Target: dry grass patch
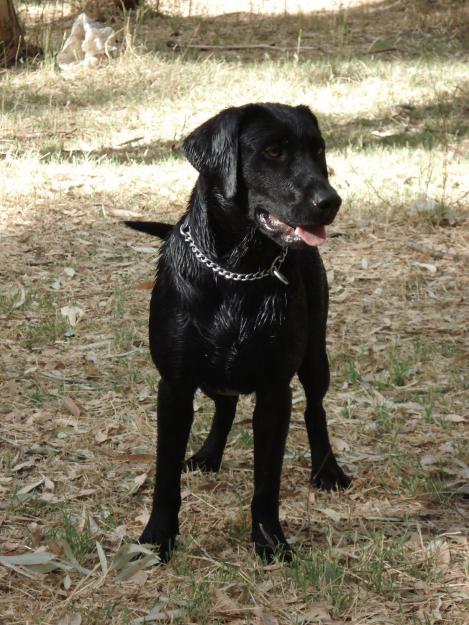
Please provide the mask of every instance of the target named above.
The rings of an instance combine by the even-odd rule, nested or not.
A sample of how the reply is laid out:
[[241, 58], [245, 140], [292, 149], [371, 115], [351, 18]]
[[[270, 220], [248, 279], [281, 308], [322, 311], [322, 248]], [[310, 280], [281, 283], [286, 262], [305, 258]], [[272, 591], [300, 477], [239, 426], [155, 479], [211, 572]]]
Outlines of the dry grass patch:
[[[466, 625], [469, 594], [468, 519], [467, 290], [467, 67], [461, 39], [459, 3], [438, 2], [419, 14], [418, 3], [377, 3], [382, 20], [366, 10], [271, 19], [239, 15], [209, 21], [139, 14], [133, 27], [134, 45], [119, 58], [90, 74], [80, 69], [63, 76], [50, 62], [3, 75], [0, 87], [0, 236], [1, 412], [0, 429], [0, 613], [8, 623], [95, 624], [165, 623], [299, 624]], [[327, 407], [335, 452], [355, 480], [348, 493], [325, 494], [308, 487], [309, 451], [302, 419], [305, 398], [295, 382], [293, 415], [282, 483], [282, 513], [287, 535], [298, 550], [292, 566], [261, 564], [249, 545], [249, 507], [252, 485], [251, 397], [243, 398], [219, 476], [184, 475], [180, 546], [169, 566], [129, 569], [125, 547], [140, 534], [149, 512], [153, 473], [156, 373], [148, 355], [146, 329], [149, 292], [157, 249], [154, 241], [121, 228], [120, 218], [142, 216], [172, 221], [181, 213], [196, 175], [180, 155], [180, 138], [192, 127], [224, 106], [265, 99], [308, 104], [318, 113], [328, 141], [333, 180], [346, 201], [323, 252], [331, 284], [329, 347], [333, 376]], [[284, 46], [315, 27], [320, 46], [335, 46], [334, 55], [286, 53], [280, 61], [255, 52], [177, 53], [162, 48], [175, 28], [184, 28], [184, 41], [208, 35], [213, 43], [260, 36], [270, 27]], [[393, 41], [404, 28], [417, 37], [388, 53], [369, 55], [357, 29]], [[195, 450], [209, 430], [211, 403], [199, 396], [190, 446]], [[340, 49], [331, 27], [345, 17], [352, 31]], [[140, 41], [161, 42], [159, 53], [135, 48]], [[418, 37], [428, 45], [417, 52]]]

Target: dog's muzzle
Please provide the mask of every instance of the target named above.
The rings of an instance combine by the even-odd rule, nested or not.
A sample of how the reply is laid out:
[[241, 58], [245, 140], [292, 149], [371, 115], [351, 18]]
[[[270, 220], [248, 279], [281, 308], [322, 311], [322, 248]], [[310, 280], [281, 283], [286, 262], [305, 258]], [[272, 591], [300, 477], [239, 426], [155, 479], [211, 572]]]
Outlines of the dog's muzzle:
[[282, 240], [286, 245], [303, 242], [307, 245], [312, 246], [318, 246], [323, 244], [326, 239], [326, 232], [324, 224], [315, 225], [291, 226], [281, 220], [276, 216], [266, 211], [259, 211], [257, 215], [258, 222], [267, 232]]

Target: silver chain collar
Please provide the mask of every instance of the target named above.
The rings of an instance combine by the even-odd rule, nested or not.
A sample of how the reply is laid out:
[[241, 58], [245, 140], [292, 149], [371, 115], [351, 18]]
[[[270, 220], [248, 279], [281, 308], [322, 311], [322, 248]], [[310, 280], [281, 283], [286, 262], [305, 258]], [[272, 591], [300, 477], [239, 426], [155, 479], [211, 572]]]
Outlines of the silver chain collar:
[[280, 280], [283, 284], [288, 285], [288, 280], [279, 270], [285, 259], [289, 248], [285, 247], [282, 251], [274, 260], [268, 269], [251, 273], [236, 273], [223, 268], [208, 257], [197, 247], [190, 233], [189, 227], [181, 223], [180, 232], [184, 239], [189, 245], [197, 260], [212, 270], [215, 274], [231, 280], [245, 282], [258, 280], [269, 276], [273, 276]]

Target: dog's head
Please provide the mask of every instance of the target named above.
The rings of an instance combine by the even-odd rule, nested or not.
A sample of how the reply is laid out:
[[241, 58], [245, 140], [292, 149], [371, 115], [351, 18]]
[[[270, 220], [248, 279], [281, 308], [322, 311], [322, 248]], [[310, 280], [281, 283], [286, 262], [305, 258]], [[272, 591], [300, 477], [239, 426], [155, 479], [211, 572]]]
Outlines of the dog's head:
[[341, 198], [328, 182], [324, 143], [316, 118], [306, 106], [293, 107], [279, 104], [250, 104], [242, 107], [226, 109], [193, 131], [184, 141], [183, 148], [188, 159], [199, 172], [213, 183], [224, 197], [245, 208], [247, 217], [266, 235], [282, 246], [320, 245], [325, 239], [325, 226], [333, 221], [341, 203]]

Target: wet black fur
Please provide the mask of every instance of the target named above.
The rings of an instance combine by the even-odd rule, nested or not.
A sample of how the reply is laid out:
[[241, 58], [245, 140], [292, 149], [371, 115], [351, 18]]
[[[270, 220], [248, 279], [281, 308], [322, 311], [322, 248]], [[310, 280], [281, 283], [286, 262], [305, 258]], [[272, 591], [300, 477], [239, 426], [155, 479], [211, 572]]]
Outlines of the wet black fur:
[[[257, 218], [259, 209], [271, 212], [291, 226], [329, 224], [334, 218], [341, 201], [328, 182], [323, 142], [315, 116], [305, 107], [292, 107], [276, 104], [257, 104], [224, 110], [191, 133], [182, 145], [187, 157], [200, 173], [186, 213], [175, 226], [145, 222], [128, 222], [129, 226], [165, 239], [160, 252], [156, 281], [151, 300], [149, 326], [151, 355], [161, 376], [158, 393], [158, 431], [156, 481], [151, 516], [139, 542], [158, 544], [163, 561], [168, 559], [179, 530], [180, 480], [182, 468], [218, 471], [240, 392], [257, 394], [253, 418], [254, 442], [254, 495], [252, 501], [252, 537], [257, 552], [268, 559], [278, 552], [288, 559], [290, 552], [278, 518], [280, 477], [291, 408], [290, 380], [297, 372], [306, 394], [305, 420], [311, 449], [313, 482], [324, 489], [345, 488], [350, 482], [337, 463], [330, 446], [322, 401], [329, 384], [329, 367], [325, 349], [328, 294], [326, 276], [317, 248], [296, 243], [290, 247], [281, 271], [290, 282], [287, 287], [273, 275], [254, 282], [239, 282], [219, 277], [198, 261], [180, 233], [180, 223], [186, 223], [198, 247], [223, 267], [236, 272], [253, 272], [269, 267], [284, 243], [276, 234], [263, 231]], [[185, 452], [193, 417], [193, 396], [198, 387], [215, 401], [215, 414], [209, 436], [199, 451], [184, 463]], [[265, 150], [272, 144], [281, 146], [281, 158], [271, 158]]]
[[163, 239], [166, 239], [169, 235], [173, 227], [171, 224], [164, 223], [160, 222], [142, 221], [125, 221], [124, 223], [129, 227], [139, 231], [141, 231]]

